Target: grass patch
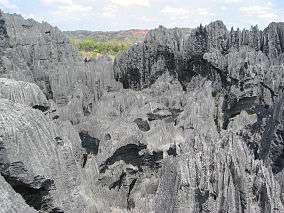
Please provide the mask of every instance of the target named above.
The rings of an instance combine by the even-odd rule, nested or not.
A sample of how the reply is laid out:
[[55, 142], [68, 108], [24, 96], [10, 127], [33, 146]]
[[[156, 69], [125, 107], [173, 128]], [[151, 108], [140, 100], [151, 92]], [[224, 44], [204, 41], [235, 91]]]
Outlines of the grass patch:
[[70, 38], [70, 43], [71, 43], [79, 49], [82, 56], [84, 57], [88, 57], [95, 58], [99, 55], [107, 55], [113, 58], [118, 52], [123, 51], [127, 51], [131, 43], [124, 41], [113, 40], [107, 41], [97, 41], [91, 38], [87, 38], [80, 42], [73, 38]]

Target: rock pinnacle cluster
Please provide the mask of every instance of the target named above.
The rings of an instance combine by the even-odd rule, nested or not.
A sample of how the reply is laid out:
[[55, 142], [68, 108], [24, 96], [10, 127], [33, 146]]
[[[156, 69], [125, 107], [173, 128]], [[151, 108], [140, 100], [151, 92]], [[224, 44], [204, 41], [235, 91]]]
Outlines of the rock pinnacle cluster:
[[209, 213], [284, 213], [284, 23], [271, 23], [263, 31], [254, 26], [249, 30], [227, 29], [221, 20], [189, 30], [176, 28], [168, 29], [161, 26], [149, 32], [143, 41], [118, 54], [114, 61], [107, 57], [84, 61], [79, 52], [59, 29], [46, 23], [39, 23], [31, 19], [24, 19], [19, 15], [0, 12], [0, 213], [29, 213], [33, 212], [64, 213], [110, 213]]

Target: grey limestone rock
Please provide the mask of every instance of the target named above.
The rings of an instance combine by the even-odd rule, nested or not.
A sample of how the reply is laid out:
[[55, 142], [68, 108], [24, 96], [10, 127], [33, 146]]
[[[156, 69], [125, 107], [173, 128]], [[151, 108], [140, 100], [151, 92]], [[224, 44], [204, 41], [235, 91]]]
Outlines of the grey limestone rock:
[[[282, 37], [283, 23], [272, 23], [265, 30], [261, 31], [254, 27], [250, 30], [236, 31], [232, 29], [230, 33], [222, 22], [218, 21], [212, 23], [205, 27], [201, 26], [175, 38], [170, 37], [176, 31], [163, 28], [157, 29], [150, 33], [143, 43], [132, 47], [129, 51], [118, 56], [114, 65], [115, 78], [123, 83], [125, 88], [147, 91], [144, 87], [152, 87], [166, 73], [179, 81], [184, 92], [178, 92], [182, 98], [181, 111], [174, 123], [179, 144], [176, 149], [178, 162], [176, 172], [180, 179], [178, 191], [169, 193], [168, 185], [173, 186], [177, 183], [169, 177], [160, 179], [161, 183], [156, 195], [156, 212], [283, 212], [281, 172], [283, 168], [282, 153], [283, 148], [282, 131], [282, 100], [283, 62]], [[168, 113], [163, 114], [151, 113], [151, 120], [165, 119]], [[168, 205], [163, 196], [168, 200], [175, 200], [175, 204]], [[161, 42], [169, 39], [173, 42]], [[169, 194], [176, 197], [168, 198]], [[145, 57], [151, 53], [151, 58]], [[172, 134], [169, 138], [175, 138]], [[134, 80], [129, 84], [130, 79]], [[150, 40], [151, 44], [146, 42]]]
[[1, 174], [17, 193], [21, 194], [28, 204], [37, 210], [46, 211], [50, 211], [55, 208], [62, 209], [72, 212], [90, 212], [95, 210], [88, 203], [88, 195], [83, 186], [84, 178], [84, 173], [81, 169], [81, 151], [80, 140], [79, 136], [72, 127], [71, 124], [63, 123], [57, 126], [40, 111], [27, 106], [15, 103], [5, 99], [1, 99], [0, 103], [1, 107], [1, 117], [0, 121], [1, 127], [1, 151], [6, 151], [1, 159], [3, 166], [1, 170]]
[[0, 177], [1, 182], [0, 189], [1, 194], [0, 201], [0, 212], [3, 213], [9, 212], [14, 213], [22, 212], [25, 213], [33, 213], [37, 212], [37, 211], [26, 204], [24, 199], [20, 196], [22, 195], [16, 193], [13, 189], [5, 180], [1, 175]]
[[13, 15], [2, 13], [0, 13], [1, 42], [0, 59], [1, 63], [0, 72], [0, 77], [8, 78], [35, 83], [40, 87], [48, 99], [53, 99], [59, 106], [68, 104], [73, 94], [79, 89], [83, 91], [83, 101], [81, 104], [87, 109], [98, 100], [105, 91], [119, 88], [119, 84], [113, 80], [112, 73], [112, 61], [108, 59], [104, 58], [95, 61], [85, 62], [80, 55], [78, 50], [73, 46], [59, 29], [53, 27], [47, 23], [39, 23], [31, 19], [25, 19], [18, 15]]
[[26, 82], [18, 81], [11, 79], [0, 78], [0, 98], [5, 98], [13, 101], [19, 103], [30, 106], [36, 108], [40, 108], [41, 106], [43, 110], [48, 108], [48, 102], [45, 95], [43, 93], [41, 89], [35, 84]]
[[248, 212], [279, 213], [284, 211], [284, 191], [283, 170], [284, 166], [283, 85], [283, 23], [272, 23], [262, 31], [255, 27], [248, 30], [230, 30], [220, 21], [192, 29], [167, 29], [163, 27], [150, 31], [143, 42], [134, 45], [128, 51], [120, 53], [114, 63], [106, 58], [84, 62], [77, 51], [67, 40], [58, 29], [46, 24], [24, 19], [20, 16], [0, 13], [0, 179], [1, 185], [0, 212], [142, 212]]

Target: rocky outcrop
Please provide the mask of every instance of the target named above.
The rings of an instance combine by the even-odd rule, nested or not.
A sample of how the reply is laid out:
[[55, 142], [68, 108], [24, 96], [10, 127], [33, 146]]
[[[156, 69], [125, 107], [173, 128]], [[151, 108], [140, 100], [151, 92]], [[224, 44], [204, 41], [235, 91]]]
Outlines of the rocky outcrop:
[[22, 195], [16, 193], [13, 189], [5, 180], [1, 175], [0, 177], [0, 184], [1, 182], [0, 189], [1, 195], [2, 195], [0, 199], [0, 208], [1, 208], [0, 212], [3, 213], [9, 212], [14, 213], [20, 212], [27, 213], [33, 213], [37, 212], [37, 211], [26, 204], [24, 199], [20, 196]]
[[48, 109], [48, 102], [45, 95], [43, 93], [38, 86], [32, 83], [17, 81], [10, 79], [0, 78], [0, 98], [8, 99], [18, 103], [30, 106], [36, 108], [40, 109], [44, 111]]
[[[91, 135], [95, 135], [100, 141], [99, 151], [95, 158], [99, 166], [96, 174], [98, 178], [94, 192], [97, 198], [98, 210], [104, 212], [127, 209], [133, 212], [214, 212], [223, 211], [244, 212], [283, 212], [282, 195], [282, 190], [277, 177], [273, 172], [271, 164], [258, 156], [261, 151], [261, 141], [265, 134], [259, 125], [265, 125], [257, 113], [246, 112], [246, 108], [242, 109], [243, 105], [239, 106], [240, 112], [231, 118], [226, 129], [221, 128], [226, 114], [222, 109], [225, 100], [225, 95], [214, 93], [214, 83], [205, 78], [194, 77], [188, 86], [188, 92], [184, 92], [180, 83], [168, 74], [159, 79], [150, 87], [141, 91], [123, 90], [128, 94], [111, 93], [100, 102], [92, 122], [80, 127], [87, 129]], [[143, 124], [147, 119], [150, 128], [146, 132]], [[93, 158], [89, 156], [86, 168]], [[270, 152], [275, 148], [266, 148]]]
[[48, 99], [52, 99], [60, 106], [65, 105], [69, 103], [72, 95], [79, 89], [83, 92], [83, 101], [81, 105], [89, 110], [90, 106], [94, 104], [104, 92], [112, 89], [116, 89], [118, 84], [113, 80], [112, 73], [112, 61], [108, 59], [104, 58], [100, 60], [88, 62], [85, 63], [79, 54], [79, 51], [73, 46], [59, 29], [53, 27], [47, 23], [39, 23], [31, 19], [25, 20], [19, 15], [10, 15], [1, 12], [0, 15], [1, 42], [0, 59], [0, 77], [8, 78], [35, 83], [40, 87]]
[[78, 211], [89, 212], [94, 211], [88, 203], [88, 194], [83, 190], [84, 173], [81, 169], [81, 158], [83, 151], [81, 147], [79, 135], [75, 131], [70, 124], [64, 123], [57, 126], [51, 121], [40, 111], [26, 106], [14, 103], [6, 99], [1, 99], [0, 104], [1, 111], [0, 115], [1, 135], [1, 170], [1, 174], [14, 190], [21, 195], [28, 205], [38, 210], [45, 211], [50, 211], [53, 209], [61, 209], [67, 211]]
[[[0, 83], [1, 135], [5, 152], [5, 166], [0, 172], [7, 184], [11, 186], [14, 191], [16, 202], [20, 193], [25, 205], [43, 212], [96, 212], [96, 208], [92, 198], [91, 187], [93, 176], [83, 169], [87, 155], [94, 152], [92, 146], [79, 137], [79, 132], [72, 125], [78, 124], [90, 115], [93, 111], [93, 107], [101, 98], [103, 94], [120, 88], [120, 84], [114, 80], [112, 73], [112, 60], [106, 57], [94, 61], [84, 62], [79, 53], [68, 41], [59, 30], [46, 23], [41, 24], [31, 19], [27, 20], [18, 15], [5, 14], [0, 12], [0, 32], [1, 36], [0, 59]], [[96, 163], [92, 162], [92, 170], [96, 169]]]
[[[187, 106], [184, 112], [180, 117], [177, 125], [183, 129], [183, 136], [186, 143], [182, 146], [179, 164], [180, 174], [180, 187], [177, 194], [177, 204], [176, 209], [188, 212], [217, 212], [221, 211], [244, 212], [279, 212], [283, 211], [283, 205], [281, 199], [281, 189], [270, 168], [254, 156], [248, 145], [249, 141], [245, 140], [245, 135], [250, 134], [247, 128], [257, 122], [257, 115], [250, 115], [243, 111], [232, 120], [227, 129], [219, 131], [214, 120], [214, 110], [218, 102], [212, 95], [212, 86], [206, 80], [201, 87], [197, 86], [195, 91], [190, 92]], [[195, 102], [189, 101], [193, 99], [197, 100]], [[193, 116], [198, 114], [203, 116]]]
[[[59, 30], [45, 23], [40, 24], [32, 20], [25, 20], [18, 16], [1, 13], [0, 18], [0, 171], [1, 192], [0, 209], [4, 212], [36, 212], [236, 212], [284, 212], [283, 193], [284, 144], [283, 125], [283, 23], [271, 23], [263, 32], [254, 27], [249, 30], [228, 30], [220, 20], [191, 30], [159, 28], [149, 32], [144, 41], [131, 47], [127, 52], [120, 53], [113, 65], [111, 60], [105, 58], [95, 61], [83, 62], [77, 52], [61, 34]], [[116, 79], [123, 84], [124, 90], [113, 78], [112, 68]]]
[[[91, 174], [95, 178], [94, 187], [95, 185], [94, 194], [96, 206], [99, 212], [121, 211], [140, 212], [149, 212], [154, 210], [155, 194], [159, 184], [159, 173], [162, 167], [164, 157], [175, 155], [175, 147], [174, 138], [170, 138], [177, 132], [172, 127], [180, 111], [183, 93], [181, 85], [173, 78], [168, 75], [166, 75], [150, 88], [142, 92], [136, 92], [132, 90], [124, 90], [120, 92], [111, 92], [104, 96], [95, 108], [96, 110], [92, 119], [77, 125], [78, 131], [87, 130], [89, 137], [85, 132], [81, 135], [94, 141], [99, 141], [98, 153], [88, 155], [86, 160], [85, 169], [91, 171], [91, 164], [95, 160], [98, 166], [96, 171]], [[161, 118], [151, 119], [152, 114], [157, 115], [161, 115]]]
[[114, 70], [115, 78], [123, 83], [124, 88], [142, 89], [154, 83], [157, 78], [167, 71], [174, 72], [177, 68], [176, 62], [179, 57], [179, 52], [181, 51], [182, 45], [183, 31], [180, 29], [175, 29], [169, 30], [161, 26], [157, 29], [149, 32], [144, 41], [144, 42], [134, 45], [126, 52], [124, 52], [117, 56], [117, 58], [114, 63]]
[[[179, 81], [184, 92], [178, 91], [182, 99], [179, 112], [173, 121], [174, 128], [179, 129], [179, 145], [175, 148], [176, 163], [172, 164], [166, 157], [161, 175], [173, 173], [173, 175], [160, 176], [160, 181], [155, 200], [157, 212], [215, 212], [223, 211], [244, 212], [281, 212], [283, 208], [282, 200], [283, 184], [281, 180], [283, 142], [281, 117], [283, 108], [282, 101], [283, 62], [282, 37], [283, 23], [272, 23], [265, 30], [261, 31], [254, 27], [249, 30], [234, 30], [228, 31], [222, 22], [218, 21], [203, 27], [201, 26], [187, 34], [182, 33], [175, 37], [177, 31], [160, 28], [150, 32], [143, 43], [132, 47], [129, 51], [118, 56], [114, 65], [115, 78], [122, 82], [125, 88], [130, 88], [143, 91], [154, 89], [166, 73]], [[172, 111], [165, 112], [160, 109], [148, 114], [150, 120], [166, 120]], [[168, 138], [175, 138], [172, 134]]]
[[[244, 46], [250, 47], [254, 52], [262, 51], [265, 56], [271, 61], [277, 60], [277, 58], [281, 56], [283, 39], [282, 33], [283, 23], [271, 23], [264, 31], [260, 31], [257, 27], [252, 27], [251, 30], [236, 31], [231, 29], [230, 33], [221, 21], [216, 21], [205, 27], [201, 26], [186, 33], [177, 29], [168, 29], [161, 27], [157, 29], [150, 31], [143, 43], [133, 46], [126, 52], [119, 55], [114, 64], [114, 70], [116, 79], [123, 83], [125, 88], [141, 89], [150, 85], [160, 76], [164, 73], [168, 71], [174, 76], [176, 76], [183, 85], [190, 81], [193, 75], [200, 74], [209, 77], [213, 80], [221, 67], [227, 65], [220, 62], [220, 67], [214, 67], [203, 58], [204, 54], [213, 52], [218, 59], [225, 57], [232, 51], [237, 51]], [[225, 74], [219, 77], [232, 77]]]

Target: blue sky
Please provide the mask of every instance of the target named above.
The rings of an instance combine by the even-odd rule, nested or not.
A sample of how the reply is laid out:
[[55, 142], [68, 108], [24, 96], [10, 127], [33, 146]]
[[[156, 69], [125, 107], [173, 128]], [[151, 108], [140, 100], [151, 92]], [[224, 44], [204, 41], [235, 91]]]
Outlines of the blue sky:
[[207, 24], [215, 20], [223, 20], [229, 29], [231, 26], [243, 28], [248, 28], [253, 24], [263, 28], [273, 21], [284, 21], [284, 0], [272, 0], [270, 1], [258, 0], [161, 0], [0, 0], [0, 7], [3, 11], [11, 13], [20, 13], [26, 18], [32, 18], [38, 21], [46, 21], [53, 25], [57, 26], [63, 30], [76, 30], [80, 29], [89, 30], [100, 30], [104, 31], [128, 29], [136, 28], [143, 29], [150, 29], [162, 25], [168, 27], [195, 27], [201, 23]]

